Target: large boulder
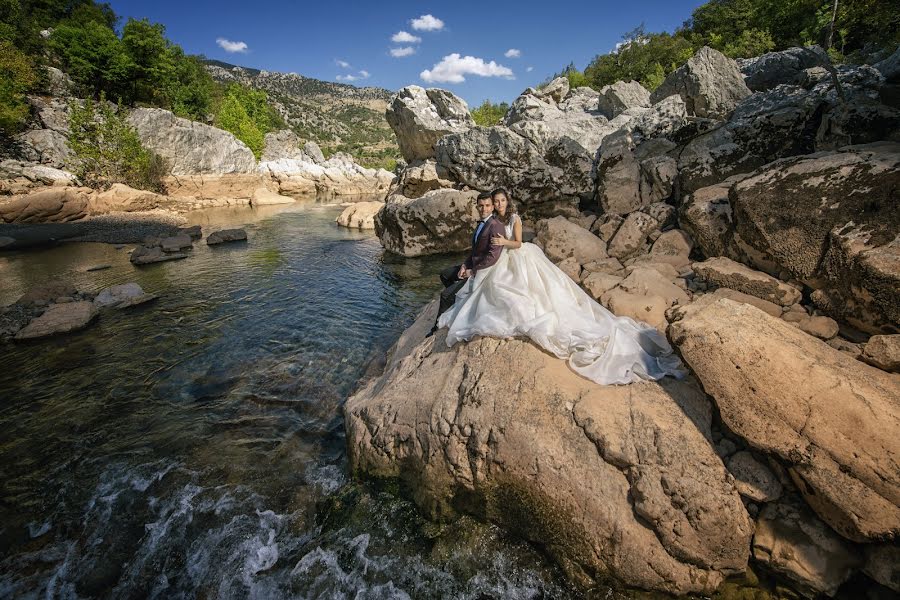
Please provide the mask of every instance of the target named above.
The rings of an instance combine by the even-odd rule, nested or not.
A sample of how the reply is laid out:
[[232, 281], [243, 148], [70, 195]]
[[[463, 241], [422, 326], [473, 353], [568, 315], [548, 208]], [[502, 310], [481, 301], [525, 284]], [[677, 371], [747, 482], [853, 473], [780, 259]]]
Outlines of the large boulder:
[[536, 229], [537, 238], [535, 241], [552, 261], [558, 262], [573, 256], [581, 265], [594, 261], [598, 261], [607, 258], [606, 245], [602, 240], [588, 230], [568, 220], [564, 217], [559, 216], [554, 218], [540, 221]]
[[439, 167], [433, 159], [423, 161], [416, 161], [403, 168], [392, 184], [388, 195], [398, 194], [408, 198], [417, 198], [429, 191], [453, 187], [453, 183], [445, 168]]
[[290, 130], [280, 130], [271, 132], [265, 134], [263, 150], [260, 159], [262, 161], [270, 161], [285, 158], [313, 162], [315, 161], [300, 148], [300, 139], [298, 135]]
[[77, 301], [58, 304], [53, 304], [44, 312], [30, 322], [15, 335], [15, 339], [20, 341], [33, 339], [71, 332], [85, 328], [97, 315], [93, 303], [89, 301]]
[[709, 47], [703, 47], [683, 65], [667, 76], [663, 83], [654, 91], [650, 98], [652, 104], [673, 95], [680, 95], [685, 102], [689, 115], [724, 120], [739, 103], [751, 94], [736, 63], [719, 52]]
[[341, 226], [354, 229], [375, 229], [375, 215], [384, 207], [385, 203], [378, 201], [369, 201], [367, 202], [359, 202], [348, 205], [334, 221]]
[[691, 380], [624, 386], [599, 386], [574, 374], [565, 363], [525, 341], [482, 338], [447, 349], [442, 331], [422, 342], [422, 336], [434, 318], [433, 305], [399, 341], [384, 374], [351, 397], [345, 405], [350, 466], [356, 473], [404, 479], [418, 505], [432, 518], [447, 518], [459, 510], [474, 513], [543, 546], [573, 580], [588, 587], [598, 580], [612, 578], [627, 586], [678, 594], [712, 592], [727, 574], [742, 572], [746, 568], [752, 525], [728, 474], [713, 451], [710, 436], [711, 411], [706, 398]]
[[7, 223], [24, 223], [67, 222], [83, 218], [89, 214], [93, 192], [90, 188], [70, 187], [53, 187], [30, 193], [10, 197], [0, 200], [0, 221]]
[[900, 144], [875, 144], [832, 153], [789, 159], [775, 163], [733, 186], [730, 196], [736, 233], [744, 246], [752, 250], [750, 259], [760, 267], [785, 271], [818, 291], [813, 299], [823, 310], [875, 333], [900, 329], [900, 218], [894, 190], [900, 188]]
[[128, 117], [129, 122], [137, 131], [143, 145], [168, 161], [173, 175], [252, 173], [256, 167], [256, 161], [251, 150], [229, 132], [207, 125], [178, 117], [168, 111], [155, 108], [136, 108]]
[[650, 99], [650, 93], [638, 81], [618, 81], [613, 84], [604, 86], [600, 91], [597, 109], [609, 119], [614, 118], [626, 110], [633, 108], [647, 108], [651, 106]]
[[724, 424], [758, 450], [772, 455], [786, 465], [793, 482], [819, 517], [844, 537], [858, 542], [896, 539], [900, 531], [900, 471], [897, 467], [900, 443], [896, 433], [900, 427], [900, 379], [862, 363], [784, 322], [748, 305], [722, 299], [697, 310], [686, 309], [684, 317], [670, 326], [670, 338], [717, 405]]
[[452, 133], [461, 133], [476, 125], [464, 101], [448, 91], [436, 88], [425, 89], [414, 85], [403, 88], [393, 96], [385, 115], [388, 123], [395, 133], [401, 153], [407, 161], [422, 160], [434, 157], [434, 143], [443, 136]]
[[725, 257], [715, 257], [702, 262], [693, 263], [693, 271], [699, 278], [716, 287], [726, 287], [771, 302], [784, 306], [789, 306], [798, 302], [801, 298], [801, 291], [765, 273], [751, 269], [746, 266]]
[[91, 213], [96, 214], [110, 212], [123, 212], [146, 211], [168, 207], [175, 204], [168, 196], [145, 190], [139, 190], [120, 183], [116, 183], [106, 190], [95, 195], [90, 201]]
[[415, 200], [393, 195], [375, 217], [375, 231], [385, 249], [393, 253], [409, 257], [460, 251], [470, 248], [478, 216], [475, 204], [477, 193], [452, 190], [434, 190]]
[[52, 129], [34, 129], [18, 134], [15, 138], [20, 147], [20, 151], [27, 160], [58, 168], [63, 168], [71, 166], [73, 154], [65, 134]]
[[748, 59], [741, 59], [737, 61], [745, 83], [751, 91], [765, 91], [773, 88], [781, 84], [796, 84], [803, 80], [805, 69], [830, 66], [830, 61], [825, 51], [820, 46], [810, 46], [806, 47], [794, 47], [783, 51], [766, 53], [760, 56]]

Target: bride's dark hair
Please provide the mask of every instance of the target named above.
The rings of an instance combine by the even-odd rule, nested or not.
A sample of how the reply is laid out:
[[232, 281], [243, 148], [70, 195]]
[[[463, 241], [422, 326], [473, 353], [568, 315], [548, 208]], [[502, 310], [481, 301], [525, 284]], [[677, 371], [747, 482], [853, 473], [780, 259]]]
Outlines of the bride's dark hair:
[[516, 205], [510, 195], [505, 188], [497, 188], [490, 193], [492, 200], [498, 195], [502, 194], [507, 200], [507, 207], [505, 215], [502, 216], [498, 214], [497, 217], [503, 224], [508, 224], [513, 215], [517, 213]]

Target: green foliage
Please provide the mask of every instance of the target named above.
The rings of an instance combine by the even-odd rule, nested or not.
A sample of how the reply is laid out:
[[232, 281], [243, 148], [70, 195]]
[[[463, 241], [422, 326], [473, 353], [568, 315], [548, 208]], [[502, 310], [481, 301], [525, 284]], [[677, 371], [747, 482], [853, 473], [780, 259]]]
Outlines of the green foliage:
[[509, 109], [509, 105], [505, 102], [498, 104], [491, 103], [490, 100], [485, 99], [480, 106], [470, 111], [473, 119], [477, 125], [488, 127], [496, 125], [501, 121]]
[[0, 134], [7, 135], [14, 133], [20, 130], [29, 114], [29, 108], [24, 94], [36, 85], [38, 79], [27, 56], [17, 49], [10, 41], [0, 39]]
[[[265, 104], [266, 93], [235, 86], [230, 86], [221, 103], [216, 116], [216, 126], [230, 132], [247, 145], [258, 159], [263, 151], [264, 134], [268, 131], [269, 122]], [[258, 105], [262, 100], [263, 108]]]
[[163, 191], [162, 177], [166, 170], [165, 161], [142, 146], [138, 134], [125, 120], [121, 103], [116, 110], [102, 95], [98, 103], [88, 99], [82, 104], [74, 101], [70, 106], [70, 127], [69, 144], [76, 158], [77, 173], [83, 182], [91, 187], [102, 188], [115, 183], [123, 183], [135, 188], [152, 190], [159, 192]]
[[585, 70], [584, 74], [591, 86], [597, 89], [620, 80], [635, 80], [651, 91], [657, 87], [666, 76], [691, 57], [695, 50], [691, 43], [684, 36], [665, 33], [646, 33], [642, 26], [624, 35], [619, 51], [596, 57]]
[[59, 60], [62, 70], [69, 74], [73, 81], [84, 90], [93, 94], [102, 92], [117, 100], [127, 101], [131, 99], [130, 91], [136, 67], [121, 41], [116, 35], [114, 31], [105, 25], [92, 21], [82, 24], [66, 21], [55, 28], [49, 40], [50, 49]]
[[766, 31], [754, 28], [742, 31], [740, 35], [735, 39], [724, 44], [721, 50], [725, 55], [734, 58], [748, 58], [757, 56], [772, 51], [775, 47], [775, 43], [770, 34]]

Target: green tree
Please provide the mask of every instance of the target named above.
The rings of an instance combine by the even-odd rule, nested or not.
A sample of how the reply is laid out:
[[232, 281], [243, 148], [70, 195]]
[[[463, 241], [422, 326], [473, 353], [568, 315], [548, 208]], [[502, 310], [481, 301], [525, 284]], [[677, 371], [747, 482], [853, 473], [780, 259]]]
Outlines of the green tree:
[[176, 82], [176, 73], [175, 56], [170, 47], [170, 42], [166, 39], [164, 25], [156, 23], [151, 23], [146, 19], [139, 20], [129, 19], [123, 29], [121, 43], [134, 66], [130, 97], [135, 101], [151, 103], [164, 106], [170, 106], [173, 86]]
[[20, 130], [29, 114], [29, 108], [25, 98], [25, 93], [35, 86], [38, 80], [29, 58], [15, 47], [10, 41], [0, 39], [0, 134], [9, 135]]
[[166, 164], [159, 156], [143, 147], [136, 131], [129, 125], [124, 116], [125, 112], [120, 103], [116, 110], [101, 93], [99, 102], [88, 99], [83, 102], [73, 101], [70, 105], [70, 127], [69, 144], [76, 158], [76, 172], [84, 183], [92, 187], [103, 188], [115, 183], [123, 183], [138, 189], [146, 189], [159, 192], [163, 191], [162, 177], [166, 170]]
[[485, 99], [480, 106], [470, 111], [474, 121], [477, 125], [488, 127], [499, 124], [509, 109], [509, 105], [505, 102], [498, 104], [491, 103], [490, 100]]
[[689, 59], [695, 50], [690, 41], [681, 35], [671, 35], [667, 33], [646, 33], [642, 26], [625, 34], [623, 41], [617, 51], [598, 56], [589, 64], [584, 73], [590, 85], [597, 89], [620, 80], [635, 80], [651, 91], [657, 87], [666, 76]]
[[239, 98], [239, 94], [232, 91], [225, 95], [216, 117], [216, 126], [230, 132], [247, 145], [258, 159], [261, 155], [263, 147], [264, 133], [253, 120]]
[[87, 92], [95, 95], [102, 92], [118, 100], [128, 102], [132, 100], [130, 92], [133, 87], [131, 83], [136, 67], [122, 43], [113, 30], [104, 25], [91, 21], [82, 25], [70, 22], [62, 23], [55, 28], [50, 38], [50, 47], [59, 61], [62, 69], [79, 85]]
[[770, 34], [766, 31], [754, 28], [752, 29], [744, 30], [737, 38], [725, 43], [721, 50], [725, 55], [734, 58], [748, 58], [757, 56], [774, 50], [775, 44]]

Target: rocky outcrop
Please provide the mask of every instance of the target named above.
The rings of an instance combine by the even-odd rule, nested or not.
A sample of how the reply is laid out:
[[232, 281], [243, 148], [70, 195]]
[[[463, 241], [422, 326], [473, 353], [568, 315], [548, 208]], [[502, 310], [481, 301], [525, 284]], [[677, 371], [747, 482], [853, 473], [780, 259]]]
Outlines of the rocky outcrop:
[[290, 204], [296, 201], [293, 198], [279, 194], [263, 186], [262, 186], [255, 189], [251, 195], [250, 204], [255, 207], [269, 205]]
[[406, 480], [417, 503], [433, 518], [445, 518], [460, 510], [475, 513], [543, 546], [574, 580], [586, 586], [597, 580], [612, 578], [628, 586], [679, 594], [712, 592], [725, 575], [745, 570], [752, 527], [741, 501], [710, 442], [711, 406], [694, 383], [669, 381], [628, 386], [598, 386], [572, 373], [565, 364], [525, 341], [482, 338], [447, 349], [441, 332], [421, 342], [434, 317], [433, 305], [399, 341], [384, 374], [347, 400], [345, 411], [350, 463], [355, 472]]
[[716, 257], [693, 265], [694, 273], [703, 280], [717, 287], [726, 287], [783, 306], [789, 306], [798, 302], [801, 298], [801, 292], [796, 288], [784, 283], [768, 274], [753, 270], [744, 265], [724, 257]]
[[139, 108], [132, 111], [128, 118], [129, 123], [136, 129], [143, 145], [161, 156], [169, 162], [171, 173], [176, 176], [200, 174], [218, 175], [238, 173], [252, 173], [256, 167], [256, 161], [250, 149], [230, 133], [211, 126], [181, 118], [166, 110], [151, 108]]
[[860, 542], [896, 539], [900, 531], [900, 444], [895, 433], [900, 425], [900, 379], [871, 367], [754, 308], [722, 299], [689, 313], [670, 327], [671, 339], [718, 406], [723, 422], [752, 446], [781, 460], [806, 501], [822, 520], [847, 539]]
[[393, 195], [375, 217], [375, 231], [385, 250], [407, 257], [461, 251], [470, 248], [477, 216], [475, 201], [477, 193], [452, 190], [438, 190], [429, 192], [416, 200]]
[[290, 130], [281, 130], [265, 133], [263, 150], [259, 161], [271, 161], [284, 158], [297, 160], [305, 162], [316, 162], [316, 160], [306, 154], [300, 147], [301, 140], [297, 134]]
[[573, 257], [580, 265], [607, 258], [606, 244], [596, 236], [586, 229], [585, 229], [561, 216], [551, 219], [540, 221], [536, 229], [537, 237], [535, 241], [552, 261], [557, 262]]
[[388, 195], [397, 194], [409, 198], [417, 198], [432, 190], [452, 188], [454, 184], [445, 168], [439, 167], [433, 159], [423, 161], [416, 161], [402, 169], [392, 184]]
[[766, 91], [782, 84], [802, 84], [805, 79], [807, 69], [830, 66], [830, 60], [824, 50], [820, 46], [793, 47], [783, 51], [767, 53], [760, 56], [748, 59], [741, 59], [737, 61], [745, 83], [751, 91]]
[[385, 194], [394, 179], [394, 175], [383, 169], [369, 169], [358, 164], [349, 155], [337, 154], [321, 162], [314, 162], [310, 159], [285, 158], [260, 162], [258, 169], [260, 173], [272, 179], [282, 195], [299, 196], [310, 194], [332, 196]]
[[93, 192], [91, 188], [71, 187], [51, 187], [32, 193], [13, 196], [0, 200], [0, 221], [7, 223], [25, 223], [66, 222], [83, 218], [89, 214]]
[[334, 221], [340, 226], [356, 229], [375, 229], [375, 216], [385, 205], [385, 203], [376, 201], [354, 203], [346, 207], [342, 212]]
[[896, 335], [880, 335], [872, 336], [866, 344], [862, 354], [861, 359], [867, 363], [883, 370], [894, 373], [900, 372], [900, 334]]
[[719, 52], [709, 47], [703, 47], [686, 63], [667, 76], [665, 80], [651, 95], [650, 100], [654, 104], [665, 98], [676, 94], [681, 96], [686, 105], [688, 114], [696, 116], [723, 120], [743, 100], [751, 94], [736, 63]]
[[424, 160], [434, 157], [434, 146], [438, 139], [447, 134], [464, 132], [476, 125], [465, 102], [450, 92], [435, 88], [424, 89], [413, 85], [402, 89], [393, 96], [385, 116], [396, 136], [401, 153], [407, 161]]
[[646, 108], [651, 106], [650, 93], [637, 81], [620, 81], [600, 89], [597, 110], [611, 120], [628, 109], [635, 108]]

